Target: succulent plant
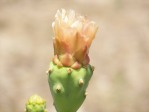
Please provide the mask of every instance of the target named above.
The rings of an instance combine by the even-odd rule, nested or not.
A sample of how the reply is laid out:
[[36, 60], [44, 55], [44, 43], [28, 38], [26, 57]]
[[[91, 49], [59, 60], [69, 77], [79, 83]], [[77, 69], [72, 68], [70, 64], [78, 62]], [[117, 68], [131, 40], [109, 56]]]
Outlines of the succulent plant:
[[93, 39], [94, 39], [97, 29], [98, 29], [95, 23], [96, 22], [90, 21], [85, 17], [75, 13], [73, 10], [65, 11], [67, 10], [61, 9], [63, 10], [58, 10], [55, 16], [55, 20], [52, 24], [53, 29], [54, 33], [54, 37], [53, 41], [54, 47], [54, 57], [50, 65], [48, 72], [48, 80], [52, 96], [54, 101], [54, 105], [57, 111], [58, 112], [76, 112], [82, 104], [85, 99], [87, 94], [86, 89], [91, 78], [93, 73], [94, 67], [89, 64], [90, 60], [89, 55], [88, 57], [89, 49], [90, 47]]
[[34, 95], [30, 97], [26, 104], [26, 107], [25, 112], [47, 112], [46, 109], [46, 101], [39, 96], [38, 95]]

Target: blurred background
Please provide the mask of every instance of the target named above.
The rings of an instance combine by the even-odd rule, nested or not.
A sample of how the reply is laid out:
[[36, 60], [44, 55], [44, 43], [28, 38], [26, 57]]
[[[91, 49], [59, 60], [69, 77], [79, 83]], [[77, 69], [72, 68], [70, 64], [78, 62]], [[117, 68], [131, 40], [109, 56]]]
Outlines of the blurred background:
[[38, 94], [47, 100], [47, 108], [49, 112], [56, 112], [53, 103], [49, 88], [45, 71], [48, 69], [50, 60], [53, 56], [53, 49], [52, 40], [53, 34], [51, 24], [54, 19], [54, 16], [57, 10], [62, 8], [75, 10], [77, 12], [87, 16], [90, 20], [94, 20], [98, 24], [99, 28], [95, 39], [90, 49], [91, 64], [95, 66], [94, 76], [92, 78], [88, 90], [88, 96], [78, 112], [149, 112], [149, 0], [54, 0], [0, 0], [0, 112], [23, 112], [25, 107], [25, 103], [32, 94]]

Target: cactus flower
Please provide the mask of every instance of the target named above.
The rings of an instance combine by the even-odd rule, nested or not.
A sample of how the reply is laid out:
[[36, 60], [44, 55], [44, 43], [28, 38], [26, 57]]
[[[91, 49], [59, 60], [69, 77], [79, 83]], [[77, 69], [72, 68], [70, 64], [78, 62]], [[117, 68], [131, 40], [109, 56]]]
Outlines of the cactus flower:
[[48, 72], [48, 80], [52, 96], [54, 101], [54, 105], [57, 111], [58, 112], [76, 112], [82, 104], [85, 99], [87, 94], [86, 89], [91, 78], [93, 73], [93, 68], [89, 63], [90, 60], [88, 55], [90, 46], [91, 46], [92, 40], [94, 39], [97, 29], [95, 22], [91, 21], [90, 21], [85, 17], [75, 13], [73, 10], [67, 11], [66, 12], [63, 8], [61, 11], [58, 10], [55, 16], [55, 20], [52, 24], [53, 29], [54, 33], [54, 38], [53, 42], [54, 46], [54, 57], [50, 65]]
[[68, 12], [63, 9], [60, 11], [58, 10], [55, 16], [55, 20], [52, 24], [53, 29], [54, 33], [54, 55], [55, 55], [54, 59], [54, 63], [58, 65], [59, 66], [65, 66], [75, 68], [81, 68], [79, 67], [84, 66], [88, 65], [90, 60], [88, 55], [90, 46], [95, 36], [97, 29], [95, 22], [91, 21], [90, 21], [85, 17], [75, 13], [73, 10], [68, 11]]

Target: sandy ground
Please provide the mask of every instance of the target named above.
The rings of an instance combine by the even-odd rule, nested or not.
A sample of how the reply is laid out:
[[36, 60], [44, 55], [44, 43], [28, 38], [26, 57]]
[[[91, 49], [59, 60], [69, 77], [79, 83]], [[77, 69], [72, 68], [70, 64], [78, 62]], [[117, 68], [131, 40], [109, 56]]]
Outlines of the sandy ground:
[[69, 9], [73, 9], [77, 12], [87, 16], [89, 19], [93, 20], [98, 24], [99, 28], [98, 32], [90, 50], [91, 64], [95, 66], [95, 71], [88, 88], [88, 96], [86, 100], [79, 110], [78, 112], [149, 112], [149, 39], [149, 0], [76, 0], [72, 1], [68, 0], [55, 1], [49, 0], [0, 0], [0, 97], [0, 112], [24, 112], [25, 103], [29, 96], [36, 93], [40, 95], [47, 100], [47, 108], [49, 112], [55, 112], [45, 72], [48, 68], [50, 60], [53, 56], [53, 49], [52, 40], [53, 34], [51, 24], [54, 19], [54, 16], [57, 10], [62, 8]]

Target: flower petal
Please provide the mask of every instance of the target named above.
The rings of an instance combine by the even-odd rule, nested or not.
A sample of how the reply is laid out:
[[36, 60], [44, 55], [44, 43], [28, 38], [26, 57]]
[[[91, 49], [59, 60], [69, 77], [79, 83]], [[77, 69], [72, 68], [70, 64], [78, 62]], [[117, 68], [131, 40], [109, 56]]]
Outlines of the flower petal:
[[[90, 60], [88, 55], [90, 46], [95, 36], [97, 29], [98, 29], [95, 23], [96, 22], [90, 21], [84, 16], [80, 16], [80, 15], [75, 13], [73, 10], [67, 11], [63, 9], [60, 11], [58, 10], [56, 15], [55, 16], [55, 22], [52, 23], [52, 25], [55, 37], [54, 40], [54, 54], [58, 56], [55, 59], [55, 63], [59, 64], [58, 60], [59, 61], [60, 61], [62, 65], [67, 66], [71, 66], [75, 68], [77, 68], [83, 65], [88, 65]], [[73, 62], [75, 61], [76, 63]]]

